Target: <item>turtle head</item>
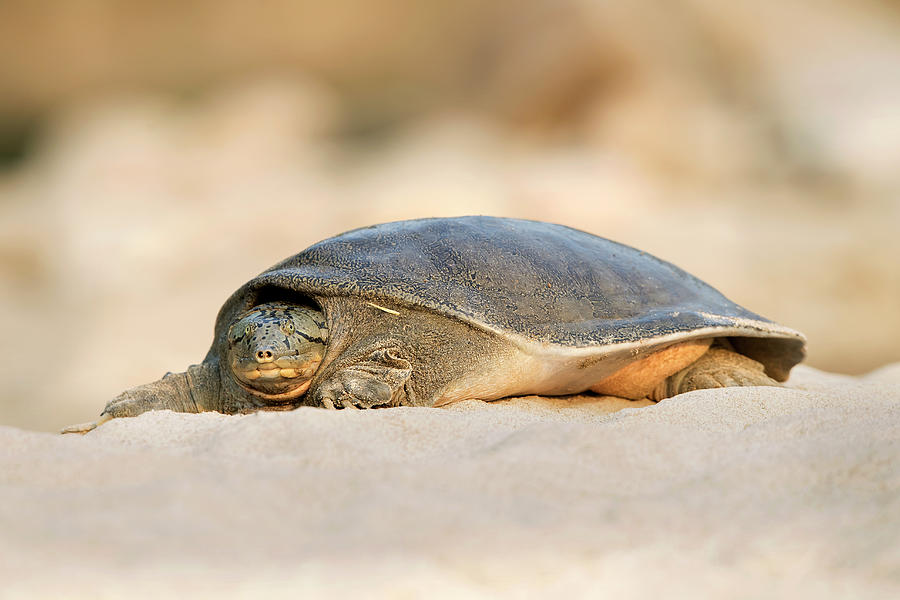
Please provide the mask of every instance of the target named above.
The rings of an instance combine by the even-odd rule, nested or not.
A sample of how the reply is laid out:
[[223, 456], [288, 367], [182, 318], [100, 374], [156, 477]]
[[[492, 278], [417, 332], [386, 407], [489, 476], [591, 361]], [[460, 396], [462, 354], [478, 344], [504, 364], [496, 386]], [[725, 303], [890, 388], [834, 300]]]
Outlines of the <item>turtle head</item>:
[[322, 312], [308, 307], [282, 302], [268, 302], [254, 307], [240, 315], [230, 327], [228, 333], [227, 362], [233, 376], [240, 385], [253, 394], [266, 399], [280, 401], [296, 398], [306, 392], [324, 354], [327, 331]]

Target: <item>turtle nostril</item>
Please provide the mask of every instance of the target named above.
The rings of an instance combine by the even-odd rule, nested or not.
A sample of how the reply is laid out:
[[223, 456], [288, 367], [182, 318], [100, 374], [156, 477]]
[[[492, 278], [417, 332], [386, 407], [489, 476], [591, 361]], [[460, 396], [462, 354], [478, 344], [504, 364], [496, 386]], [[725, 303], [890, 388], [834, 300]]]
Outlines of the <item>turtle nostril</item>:
[[261, 350], [256, 352], [256, 358], [258, 362], [264, 362], [271, 361], [273, 357], [272, 351], [268, 350]]

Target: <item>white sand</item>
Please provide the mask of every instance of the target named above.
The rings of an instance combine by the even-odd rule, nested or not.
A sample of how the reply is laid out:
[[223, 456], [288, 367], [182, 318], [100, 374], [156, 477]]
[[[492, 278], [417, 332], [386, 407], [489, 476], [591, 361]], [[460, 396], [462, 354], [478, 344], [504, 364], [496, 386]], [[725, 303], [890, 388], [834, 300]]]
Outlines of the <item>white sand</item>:
[[797, 368], [790, 389], [760, 388], [699, 391], [647, 407], [610, 399], [572, 401], [527, 399], [490, 404], [467, 402], [448, 409], [401, 409], [360, 412], [315, 410], [235, 416], [156, 413], [112, 422], [86, 436], [59, 436], [0, 427], [0, 597], [157, 597], [160, 593], [224, 597], [497, 597], [585, 597], [852, 598], [900, 598], [900, 363], [859, 379]]

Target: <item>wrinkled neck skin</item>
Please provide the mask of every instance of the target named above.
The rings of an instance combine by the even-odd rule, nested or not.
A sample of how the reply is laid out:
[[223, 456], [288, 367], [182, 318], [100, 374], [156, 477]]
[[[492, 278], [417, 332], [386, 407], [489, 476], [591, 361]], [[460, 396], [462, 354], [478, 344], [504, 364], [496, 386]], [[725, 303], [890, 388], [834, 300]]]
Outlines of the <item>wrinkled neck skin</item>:
[[195, 412], [214, 411], [221, 412], [222, 400], [221, 373], [217, 363], [204, 362], [198, 365], [191, 365], [183, 375], [187, 394], [183, 394], [188, 398], [193, 410], [185, 410], [182, 412]]
[[204, 393], [204, 404], [217, 405], [208, 409], [228, 413], [264, 410], [287, 410], [299, 406], [323, 358], [328, 330], [322, 312], [309, 307], [283, 302], [270, 302], [253, 307], [237, 317], [230, 327], [227, 336], [227, 344], [219, 363], [206, 363], [218, 371], [220, 383], [218, 401]]

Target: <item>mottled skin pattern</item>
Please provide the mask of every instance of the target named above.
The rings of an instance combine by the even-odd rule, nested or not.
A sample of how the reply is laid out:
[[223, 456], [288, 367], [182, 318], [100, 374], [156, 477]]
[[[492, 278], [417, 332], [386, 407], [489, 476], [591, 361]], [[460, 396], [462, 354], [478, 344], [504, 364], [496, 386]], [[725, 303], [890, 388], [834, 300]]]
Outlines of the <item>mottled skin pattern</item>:
[[[510, 395], [575, 393], [591, 389], [630, 397], [636, 394], [660, 398], [691, 389], [724, 385], [770, 385], [783, 380], [804, 355], [803, 336], [734, 304], [711, 287], [673, 265], [645, 253], [581, 231], [546, 223], [487, 217], [403, 221], [359, 229], [322, 241], [253, 278], [226, 301], [217, 318], [213, 343], [203, 363], [125, 392], [108, 404], [101, 419], [139, 414], [148, 410], [244, 412], [289, 409], [303, 404], [331, 408], [362, 408], [409, 405], [433, 406], [465, 398], [493, 399]], [[69, 428], [83, 432], [96, 424]]]
[[252, 393], [289, 398], [294, 398], [305, 392], [324, 355], [327, 332], [323, 314], [315, 309], [278, 302], [261, 304], [248, 311], [229, 328], [226, 366], [242, 386]]

